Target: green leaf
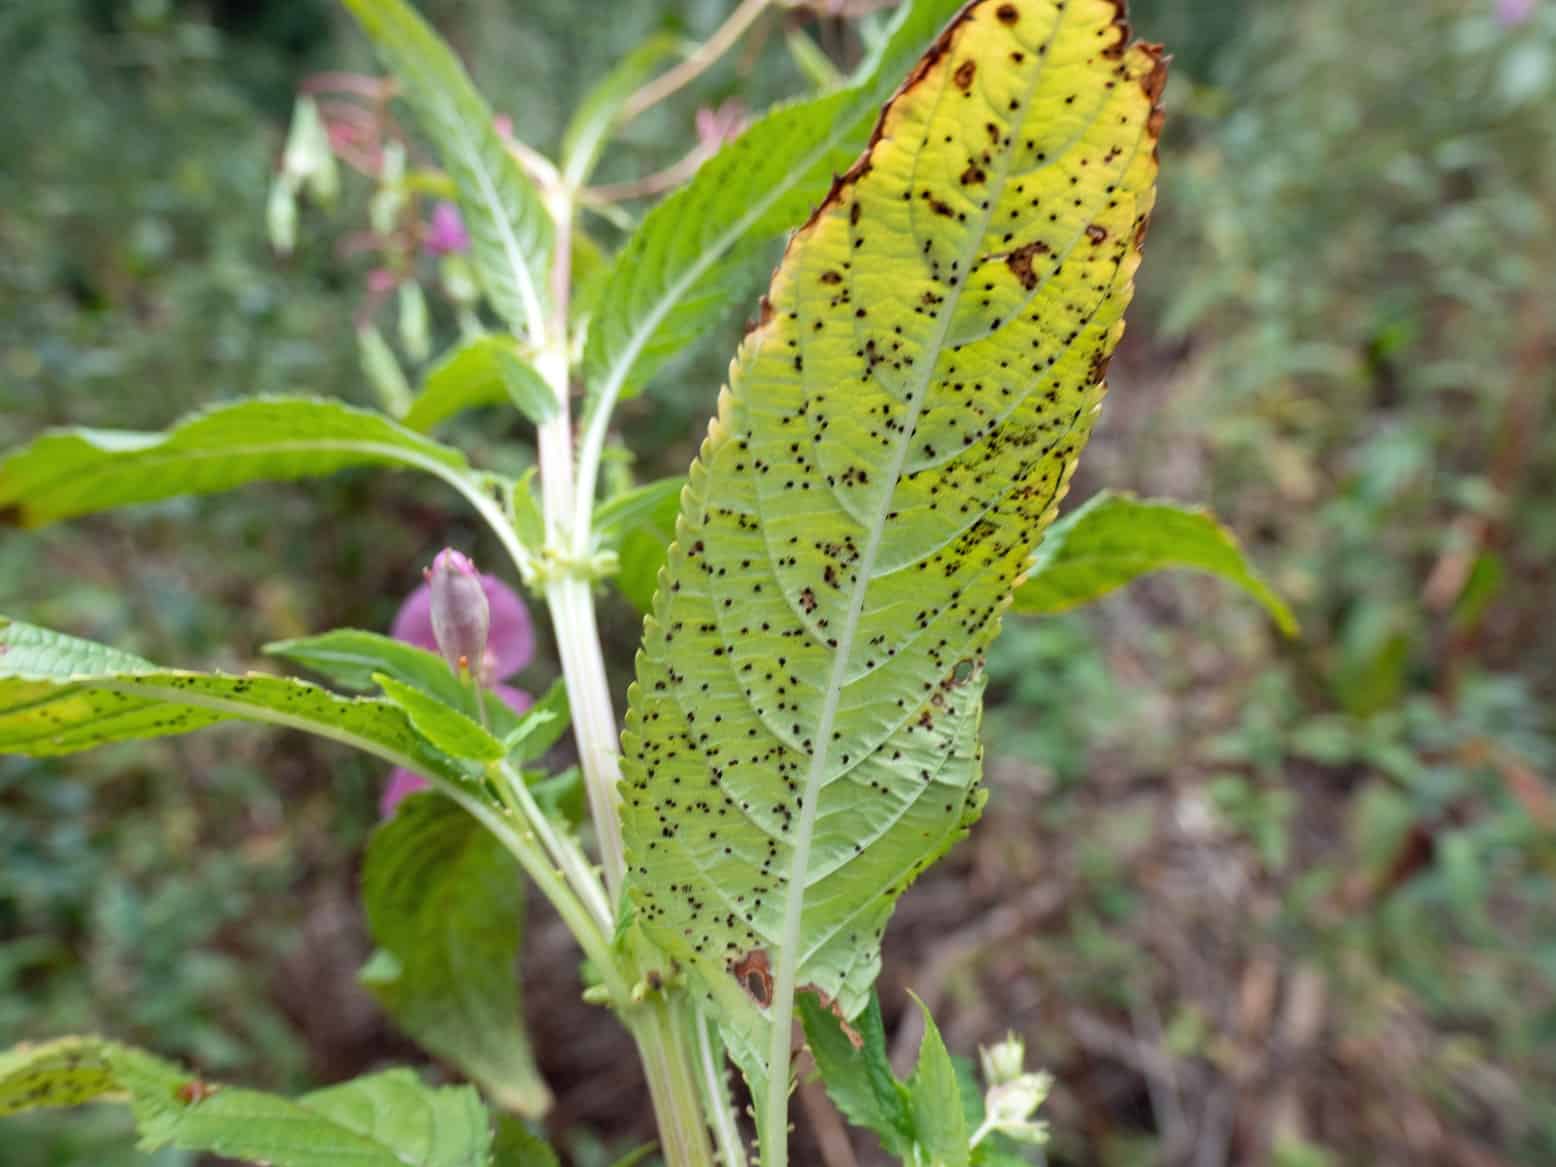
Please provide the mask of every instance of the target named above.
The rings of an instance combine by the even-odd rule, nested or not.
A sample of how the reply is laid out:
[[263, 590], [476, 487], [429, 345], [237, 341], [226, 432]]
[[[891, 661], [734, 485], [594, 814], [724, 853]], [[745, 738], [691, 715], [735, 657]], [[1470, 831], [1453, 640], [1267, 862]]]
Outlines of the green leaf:
[[920, 1156], [914, 1160], [928, 1167], [968, 1167], [970, 1131], [967, 1125], [960, 1077], [928, 1008], [918, 1002], [924, 1017], [925, 1029], [915, 1068], [906, 1084]]
[[289, 480], [328, 474], [359, 465], [396, 465], [426, 470], [467, 490], [469, 469], [461, 453], [413, 433], [379, 414], [326, 400], [303, 398], [257, 398], [192, 414], [164, 433], [84, 429], [52, 430], [0, 461], [0, 521], [32, 527], [103, 510], [186, 495], [210, 493], [264, 480]]
[[624, 491], [601, 503], [594, 512], [593, 527], [597, 540], [607, 546], [618, 544], [624, 537], [644, 524], [652, 524], [668, 513], [671, 523], [679, 510], [679, 496], [686, 483], [685, 477], [669, 477]]
[[418, 772], [459, 780], [468, 774], [461, 764], [426, 745], [397, 706], [383, 700], [341, 697], [317, 686], [293, 679], [255, 673], [238, 676], [161, 669], [128, 653], [0, 617], [0, 753], [42, 756], [75, 752], [118, 741], [145, 739], [182, 733], [229, 720], [260, 722], [308, 731], [368, 751]]
[[833, 94], [780, 107], [765, 116], [703, 166], [687, 185], [664, 199], [646, 217], [616, 258], [592, 315], [582, 364], [590, 396], [589, 412], [604, 420], [620, 397], [633, 394], [668, 358], [681, 352], [744, 296], [750, 271], [763, 257], [766, 244], [799, 223], [833, 175], [843, 170], [864, 145], [877, 111], [926, 42], [960, 6], [960, 0], [914, 0], [904, 5], [881, 52], [865, 65], [856, 84]]
[[462, 1069], [502, 1105], [532, 1118], [547, 1111], [551, 1097], [535, 1066], [521, 1010], [515, 972], [523, 929], [524, 899], [520, 868], [495, 837], [450, 800], [427, 793], [408, 797], [370, 839], [363, 871], [364, 905], [374, 940], [394, 961], [371, 964], [362, 978], [399, 1025], [430, 1051]]
[[378, 673], [373, 677], [389, 700], [404, 711], [416, 731], [437, 749], [451, 756], [485, 762], [501, 759], [507, 754], [504, 746], [477, 722], [450, 705], [386, 674]]
[[[459, 710], [469, 705], [469, 688], [456, 677], [440, 655], [377, 633], [353, 629], [340, 629], [318, 635], [265, 644], [263, 651], [301, 665], [350, 690], [369, 691], [379, 687], [374, 675], [381, 673]], [[515, 713], [497, 693], [487, 690], [483, 695], [492, 734], [506, 736], [518, 732], [534, 711], [522, 716]], [[565, 730], [566, 707], [564, 702], [561, 713]], [[540, 727], [532, 726], [527, 732], [535, 732]]]
[[19, 1046], [0, 1055], [0, 1116], [45, 1107], [72, 1106], [99, 1098], [127, 1098], [140, 1132], [140, 1148], [147, 1151], [170, 1147], [287, 1167], [338, 1167], [342, 1162], [367, 1167], [485, 1167], [490, 1139], [486, 1116], [476, 1093], [468, 1088], [428, 1089], [409, 1070], [392, 1070], [307, 1095], [295, 1101], [260, 1092], [206, 1083], [151, 1055], [98, 1037], [74, 1037], [34, 1046]]
[[1061, 612], [1100, 597], [1152, 571], [1181, 567], [1211, 573], [1239, 586], [1260, 602], [1287, 636], [1296, 636], [1299, 627], [1289, 608], [1252, 567], [1233, 534], [1205, 510], [1161, 500], [1143, 500], [1129, 494], [1103, 491], [1050, 528], [1039, 545], [1026, 582], [1015, 592], [1014, 610], [1026, 613]]
[[516, 727], [505, 736], [504, 745], [514, 763], [520, 765], [538, 758], [549, 750], [559, 741], [570, 725], [570, 710], [565, 680], [557, 679], [520, 719]]
[[509, 335], [485, 334], [465, 340], [440, 359], [427, 373], [420, 392], [413, 399], [401, 420], [406, 427], [426, 434], [452, 416], [474, 407], [510, 402], [530, 421], [538, 426], [555, 414], [557, 406], [554, 393], [526, 357], [524, 347]]
[[405, 95], [456, 185], [458, 206], [471, 239], [471, 254], [485, 290], [495, 309], [513, 331], [528, 330], [532, 342], [540, 339], [553, 225], [542, 199], [496, 129], [491, 111], [450, 49], [405, 0], [343, 0], [404, 87]]
[[542, 1139], [533, 1133], [521, 1122], [512, 1118], [499, 1118], [492, 1149], [491, 1167], [560, 1167], [556, 1152]]
[[[826, 992], [850, 1018], [863, 1008], [880, 962], [879, 940], [897, 896], [978, 816], [982, 658], [1043, 526], [1052, 520], [1101, 403], [1105, 367], [1120, 333], [1154, 189], [1163, 64], [1156, 48], [1128, 46], [1116, 6], [985, 0], [965, 9], [887, 108], [869, 150], [791, 240], [758, 324], [744, 339], [683, 499], [677, 534], [645, 633], [623, 739], [623, 814], [632, 894], [642, 925], [710, 997], [721, 1028], [769, 1049], [761, 1134], [769, 1141], [782, 1131], [793, 997], [800, 985]], [[774, 970], [770, 1000], [732, 973], [760, 953]]]
[[[618, 560], [617, 587], [640, 612], [650, 612], [660, 572], [666, 562], [669, 546], [674, 539], [676, 519], [680, 508], [679, 496], [686, 483], [684, 478], [663, 479], [640, 489], [640, 497], [632, 503], [631, 523], [620, 523], [616, 549]], [[601, 507], [601, 513], [613, 503], [608, 502]]]
[[561, 169], [570, 186], [576, 188], [587, 182], [610, 136], [616, 128], [624, 105], [637, 89], [651, 78], [661, 62], [676, 52], [681, 43], [678, 37], [662, 34], [646, 39], [625, 56], [587, 94], [577, 108], [563, 136], [561, 146]]
[[833, 1012], [822, 1005], [813, 993], [800, 994], [798, 1005], [808, 1044], [829, 1095], [847, 1121], [876, 1133], [887, 1153], [906, 1160], [910, 1155], [913, 1141], [913, 1125], [907, 1108], [904, 1088], [894, 1076], [889, 1063], [879, 1002], [874, 993], [853, 1026], [857, 1047]]

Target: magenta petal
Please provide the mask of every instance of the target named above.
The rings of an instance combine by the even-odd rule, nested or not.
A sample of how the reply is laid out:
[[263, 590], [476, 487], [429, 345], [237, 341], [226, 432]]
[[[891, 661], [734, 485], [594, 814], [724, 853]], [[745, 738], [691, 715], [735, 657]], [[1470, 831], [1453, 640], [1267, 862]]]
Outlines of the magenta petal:
[[493, 665], [490, 679], [497, 680], [509, 677], [529, 665], [534, 653], [534, 631], [530, 616], [522, 599], [502, 581], [484, 574], [482, 578], [490, 609], [490, 627], [487, 651]]
[[399, 803], [411, 794], [427, 788], [429, 784], [426, 779], [403, 768], [396, 768], [392, 772], [380, 799], [380, 813], [382, 818], [388, 818], [394, 813]]
[[431, 624], [431, 590], [429, 584], [423, 583], [408, 596], [397, 612], [390, 632], [394, 639], [436, 653], [438, 649]]

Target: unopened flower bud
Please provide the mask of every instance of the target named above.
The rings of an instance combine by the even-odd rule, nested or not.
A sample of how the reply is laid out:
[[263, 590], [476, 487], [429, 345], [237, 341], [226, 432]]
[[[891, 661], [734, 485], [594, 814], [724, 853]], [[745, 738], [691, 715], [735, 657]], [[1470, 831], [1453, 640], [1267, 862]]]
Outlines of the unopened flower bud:
[[442, 654], [455, 672], [479, 674], [486, 652], [490, 623], [490, 607], [480, 576], [471, 560], [456, 549], [444, 549], [436, 557], [427, 574], [431, 595], [431, 619], [434, 637]]
[[1020, 1077], [1024, 1071], [1024, 1040], [1015, 1034], [1010, 1034], [992, 1047], [981, 1047], [980, 1054], [985, 1081], [991, 1086], [998, 1086]]

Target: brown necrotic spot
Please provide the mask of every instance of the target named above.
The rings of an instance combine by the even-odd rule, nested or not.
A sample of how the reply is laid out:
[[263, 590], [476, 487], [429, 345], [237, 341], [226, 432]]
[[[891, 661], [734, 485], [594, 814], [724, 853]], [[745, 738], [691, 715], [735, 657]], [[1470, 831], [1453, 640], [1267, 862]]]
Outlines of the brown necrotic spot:
[[1019, 13], [1015, 5], [1010, 3], [1006, 3], [999, 6], [995, 14], [997, 19], [1002, 23], [1008, 25], [1015, 24], [1019, 18]]
[[962, 62], [953, 73], [953, 80], [959, 89], [966, 91], [970, 88], [976, 72], [976, 61], [969, 59]]
[[965, 171], [960, 175], [960, 182], [963, 186], [983, 184], [986, 180], [986, 173], [975, 164], [969, 164]]
[[730, 964], [730, 970], [746, 991], [760, 1007], [765, 1008], [772, 1004], [773, 982], [769, 960], [764, 950], [756, 949]]
[[823, 284], [834, 285], [841, 283], [843, 278], [840, 272], [832, 270], [821, 273], [820, 279]]
[[1094, 245], [1099, 245], [1106, 241], [1108, 237], [1108, 232], [1106, 228], [1097, 224], [1091, 224], [1086, 229], [1086, 233], [1088, 237]]
[[1006, 258], [1006, 265], [1021, 283], [1026, 290], [1031, 291], [1037, 286], [1038, 278], [1033, 266], [1034, 256], [1049, 254], [1050, 248], [1039, 240], [1013, 250]]

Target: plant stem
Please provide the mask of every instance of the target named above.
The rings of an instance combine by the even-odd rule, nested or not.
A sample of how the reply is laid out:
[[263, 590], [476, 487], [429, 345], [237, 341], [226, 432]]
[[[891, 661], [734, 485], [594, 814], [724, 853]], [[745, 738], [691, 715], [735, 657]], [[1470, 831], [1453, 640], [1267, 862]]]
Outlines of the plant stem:
[[[551, 316], [536, 353], [535, 366], [554, 392], [558, 410], [539, 427], [538, 448], [546, 538], [545, 591], [570, 703], [574, 735], [599, 844], [607, 891], [605, 902], [594, 907], [613, 925], [624, 882], [625, 863], [618, 804], [617, 732], [586, 567], [592, 550], [592, 479], [588, 497], [576, 497], [570, 419], [570, 343], [568, 323], [571, 234], [576, 195], [558, 181], [547, 186], [548, 205], [556, 223], [550, 283]], [[609, 942], [601, 956], [592, 952], [636, 1041], [645, 1070], [668, 1167], [713, 1167], [713, 1157], [688, 1041], [690, 1013], [682, 993], [673, 998], [657, 991], [641, 1006], [618, 994], [618, 985], [638, 973]], [[571, 855], [564, 842], [539, 828], [535, 828], [565, 871]], [[548, 866], [551, 882], [586, 915], [582, 926], [593, 932], [595, 923], [564, 881]], [[527, 818], [543, 817], [520, 781], [511, 792]], [[593, 872], [571, 872], [574, 884], [593, 884]]]
[[677, 91], [701, 74], [733, 46], [744, 33], [769, 6], [773, 0], [745, 0], [711, 36], [680, 63], [643, 86], [623, 106], [623, 121], [630, 120]]
[[712, 1024], [706, 1017], [694, 1017], [705, 1106], [713, 1131], [722, 1167], [746, 1167], [745, 1147], [729, 1097], [726, 1066], [722, 1046], [716, 1048], [711, 1037]]

